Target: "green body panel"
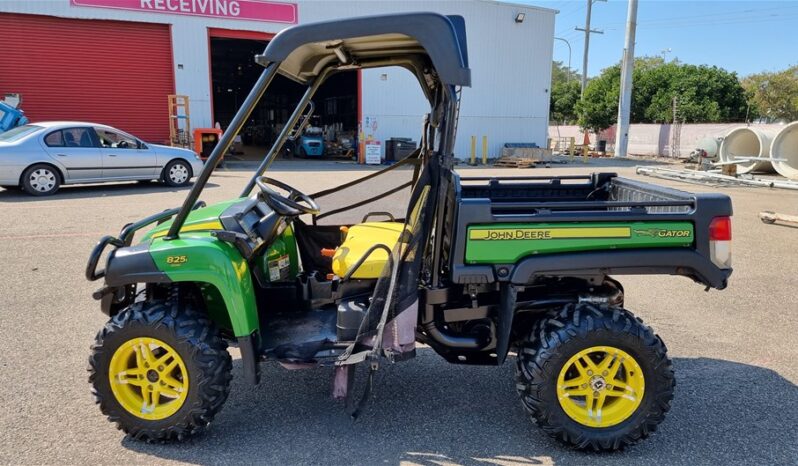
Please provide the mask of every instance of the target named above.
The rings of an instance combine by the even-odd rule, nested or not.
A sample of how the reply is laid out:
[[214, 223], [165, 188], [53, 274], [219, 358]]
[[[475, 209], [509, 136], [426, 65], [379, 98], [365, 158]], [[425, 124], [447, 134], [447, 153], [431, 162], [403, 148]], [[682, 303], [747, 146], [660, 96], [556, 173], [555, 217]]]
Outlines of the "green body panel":
[[680, 247], [690, 247], [694, 241], [694, 228], [691, 222], [591, 222], [589, 223], [508, 223], [484, 225], [472, 225], [468, 227], [465, 257], [465, 262], [471, 264], [483, 264], [514, 263], [525, 257], [533, 255], [587, 251], [641, 248]]
[[[210, 235], [210, 231], [222, 229], [219, 217], [223, 211], [242, 199], [235, 199], [191, 211], [178, 239], [169, 241], [163, 239], [171, 225], [171, 221], [159, 225], [145, 235], [141, 242], [150, 242], [150, 253], [158, 269], [166, 273], [173, 282], [193, 282], [199, 284], [210, 318], [223, 328], [231, 329], [236, 336], [247, 336], [260, 327], [250, 267], [235, 247]], [[268, 281], [268, 264], [270, 260], [288, 257], [287, 273], [283, 273], [283, 280], [293, 280], [299, 272], [299, 260], [296, 239], [290, 224], [263, 254], [262, 263]]]
[[[180, 232], [204, 231], [224, 229], [219, 221], [220, 214], [233, 204], [242, 200], [239, 198], [207, 206], [190, 212]], [[172, 219], [157, 226], [147, 233], [141, 240], [146, 241], [154, 238], [158, 238], [166, 235], [172, 224]]]
[[[206, 232], [194, 232], [184, 234], [178, 239], [167, 241], [161, 238], [154, 239], [150, 245], [150, 253], [158, 269], [164, 272], [173, 282], [191, 282], [214, 285], [225, 307], [209, 305], [209, 312], [217, 323], [228, 322], [235, 336], [240, 337], [251, 335], [253, 331], [259, 329], [259, 322], [253, 284], [249, 266], [234, 246], [217, 240]], [[204, 294], [207, 301], [209, 296], [213, 302], [214, 292]], [[227, 317], [219, 315], [225, 313], [220, 309], [226, 309]]]

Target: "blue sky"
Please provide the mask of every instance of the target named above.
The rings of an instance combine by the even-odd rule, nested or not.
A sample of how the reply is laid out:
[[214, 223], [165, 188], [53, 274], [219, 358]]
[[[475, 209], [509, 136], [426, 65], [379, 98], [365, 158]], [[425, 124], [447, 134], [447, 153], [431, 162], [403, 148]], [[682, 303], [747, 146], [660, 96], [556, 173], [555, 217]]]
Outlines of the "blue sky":
[[[742, 77], [762, 71], [777, 71], [798, 63], [798, 0], [770, 1], [714, 1], [640, 0], [638, 4], [638, 21], [635, 56], [662, 55], [664, 50], [671, 49], [664, 54], [668, 60], [676, 58], [685, 63], [715, 65], [735, 72]], [[604, 30], [604, 34], [591, 34], [588, 76], [596, 76], [600, 70], [620, 61], [624, 40], [628, 1], [624, 0], [611, 0], [594, 2], [591, 28]], [[572, 48], [572, 67], [581, 72], [585, 33], [573, 30], [575, 26], [585, 27], [586, 0], [523, 0], [519, 2], [559, 10], [555, 25], [555, 36], [568, 40]], [[554, 59], [568, 64], [568, 47], [560, 41], [555, 41]]]

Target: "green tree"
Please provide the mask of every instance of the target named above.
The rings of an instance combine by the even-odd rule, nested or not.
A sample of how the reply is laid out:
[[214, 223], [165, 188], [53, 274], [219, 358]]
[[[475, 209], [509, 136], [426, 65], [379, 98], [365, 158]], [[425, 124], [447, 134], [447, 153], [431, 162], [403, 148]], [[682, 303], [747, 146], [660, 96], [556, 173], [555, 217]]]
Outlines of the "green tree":
[[752, 75], [745, 78], [742, 83], [748, 95], [751, 108], [751, 117], [761, 116], [771, 121], [783, 119], [789, 121], [798, 120], [798, 65], [778, 72], [766, 72]]
[[691, 123], [744, 121], [747, 107], [746, 93], [735, 74], [714, 66], [680, 64], [671, 62], [660, 66], [642, 70], [636, 76], [635, 87], [640, 84], [639, 92], [634, 93], [638, 100], [637, 111], [632, 122], [651, 122], [658, 123], [674, 121], [673, 108], [674, 98], [677, 98], [677, 117], [679, 121]]
[[603, 70], [599, 76], [590, 80], [587, 86], [582, 100], [578, 102], [576, 109], [579, 116], [578, 122], [581, 127], [597, 133], [615, 124], [617, 120], [618, 104], [620, 88], [620, 65], [616, 65]]
[[569, 69], [563, 62], [559, 61], [552, 61], [552, 85], [565, 82], [572, 81], [581, 82], [581, 74], [577, 73], [574, 69]]
[[550, 118], [554, 123], [570, 124], [577, 121], [576, 106], [580, 98], [581, 85], [579, 80], [570, 80], [572, 81], [554, 83], [551, 91]]
[[552, 83], [550, 97], [550, 120], [556, 123], [569, 124], [577, 121], [577, 115], [575, 110], [575, 106], [579, 99], [581, 88], [581, 75], [570, 69], [561, 62], [557, 61], [552, 61]]
[[[696, 123], [742, 121], [747, 111], [746, 93], [735, 74], [714, 66], [681, 64], [677, 61], [666, 62], [658, 57], [642, 57], [635, 60], [635, 68], [633, 72], [633, 89], [631, 107], [631, 123], [665, 123], [674, 121], [673, 108], [674, 98], [677, 98], [677, 117], [679, 121]], [[589, 82], [583, 100], [577, 107], [580, 126], [595, 131], [603, 130], [616, 123], [618, 100], [620, 89], [620, 64], [604, 69], [600, 75]]]

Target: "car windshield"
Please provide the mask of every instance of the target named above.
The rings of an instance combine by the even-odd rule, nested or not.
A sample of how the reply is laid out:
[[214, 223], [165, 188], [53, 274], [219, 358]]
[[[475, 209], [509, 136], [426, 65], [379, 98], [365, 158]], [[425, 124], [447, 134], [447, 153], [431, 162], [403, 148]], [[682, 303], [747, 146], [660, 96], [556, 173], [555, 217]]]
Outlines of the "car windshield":
[[42, 126], [30, 125], [24, 125], [9, 130], [5, 132], [0, 134], [0, 142], [14, 142], [26, 136], [42, 129]]

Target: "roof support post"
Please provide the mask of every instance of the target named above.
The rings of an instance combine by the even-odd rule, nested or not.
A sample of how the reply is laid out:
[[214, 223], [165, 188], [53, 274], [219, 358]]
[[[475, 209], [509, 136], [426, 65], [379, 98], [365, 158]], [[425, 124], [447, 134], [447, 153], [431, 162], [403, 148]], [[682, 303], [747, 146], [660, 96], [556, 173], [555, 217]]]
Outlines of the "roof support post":
[[297, 105], [267, 154], [242, 192], [240, 197], [248, 196], [256, 183], [256, 179], [267, 169], [276, 157], [282, 147], [293, 129], [301, 117], [305, 109], [320, 86], [325, 81], [330, 69], [328, 68], [317, 77], [307, 88], [302, 98]]
[[179, 232], [210, 176], [223, 156], [229, 149], [234, 139], [238, 134], [256, 106], [262, 97], [266, 89], [276, 75], [279, 68], [280, 62], [272, 62], [265, 68], [214, 149], [207, 160], [204, 168], [198, 177], [173, 222], [165, 239], [170, 240], [179, 238]]

